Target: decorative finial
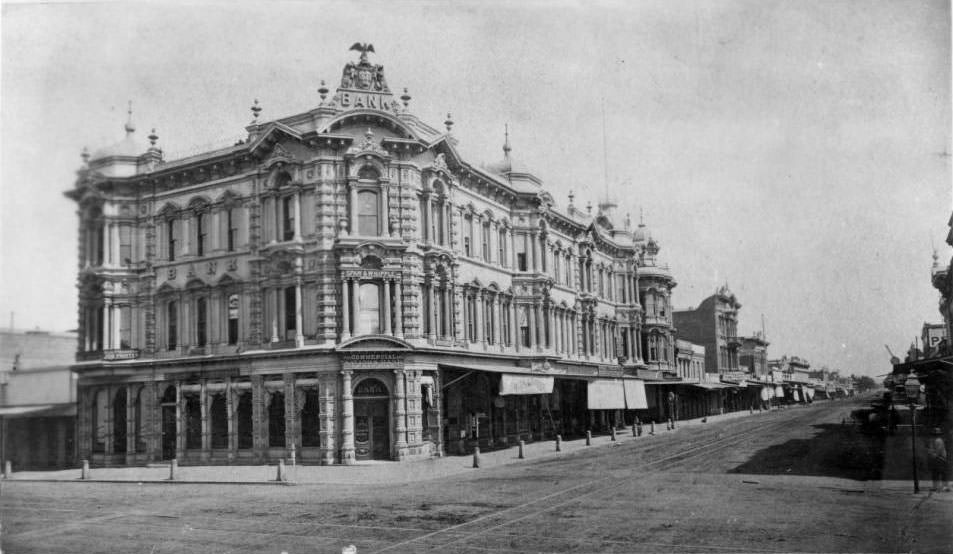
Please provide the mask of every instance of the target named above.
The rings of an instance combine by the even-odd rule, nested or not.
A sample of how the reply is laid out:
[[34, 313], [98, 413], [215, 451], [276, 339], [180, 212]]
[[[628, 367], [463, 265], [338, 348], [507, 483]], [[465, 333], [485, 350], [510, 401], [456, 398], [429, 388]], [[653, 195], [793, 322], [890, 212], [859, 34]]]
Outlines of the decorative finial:
[[85, 145], [81, 153], [81, 158], [82, 158], [85, 165], [89, 165], [88, 164], [90, 158], [90, 154], [88, 149]]
[[587, 205], [586, 207], [587, 213], [591, 215], [592, 208], [592, 204], [590, 200], [588, 203], [587, 201]]
[[628, 212], [626, 215], [625, 224], [625, 229], [628, 230], [631, 228], [631, 216]]
[[412, 97], [409, 95], [408, 88], [405, 87], [403, 90], [403, 94], [400, 97], [404, 106], [405, 110], [408, 108], [409, 102], [410, 101]]
[[640, 220], [639, 227], [644, 227], [644, 209], [642, 208], [640, 208]]
[[325, 80], [321, 80], [321, 85], [318, 90], [322, 103], [323, 104], [329, 91], [329, 90], [326, 85]]
[[128, 103], [128, 107], [127, 111], [128, 115], [127, 120], [124, 127], [127, 134], [133, 133], [136, 129], [135, 125], [132, 120], [132, 102], [131, 99]]
[[509, 158], [509, 153], [512, 149], [509, 142], [508, 123], [505, 126], [505, 138], [503, 148], [504, 153], [504, 157]]
[[449, 133], [450, 135], [454, 122], [450, 113], [448, 111], [447, 116], [447, 118], [444, 123], [446, 127], [448, 135]]
[[159, 137], [157, 136], [155, 127], [154, 129], [153, 127], [149, 136], [147, 137], [150, 142], [150, 147], [155, 148], [156, 143]]
[[572, 207], [573, 207], [574, 199], [575, 196], [573, 191], [571, 190], [570, 190], [568, 195], [569, 201], [569, 206]]
[[932, 254], [933, 264], [933, 268], [936, 269], [939, 267], [938, 258], [938, 254], [936, 249], [934, 246]]
[[254, 103], [251, 109], [252, 113], [253, 111], [254, 123], [257, 123], [257, 120], [261, 111], [262, 111], [262, 107], [259, 104], [258, 98], [254, 100]]

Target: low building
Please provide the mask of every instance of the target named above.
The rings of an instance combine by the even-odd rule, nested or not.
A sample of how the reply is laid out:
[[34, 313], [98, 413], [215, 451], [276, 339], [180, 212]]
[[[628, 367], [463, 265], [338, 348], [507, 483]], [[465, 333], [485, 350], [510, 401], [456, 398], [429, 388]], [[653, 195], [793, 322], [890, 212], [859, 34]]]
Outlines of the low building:
[[754, 378], [760, 380], [769, 374], [767, 348], [770, 344], [759, 332], [749, 337], [740, 337], [741, 344], [738, 353], [740, 369], [748, 373]]
[[40, 331], [7, 331], [0, 331], [0, 351], [3, 357], [0, 367], [0, 460], [10, 460], [14, 470], [61, 468], [73, 465], [75, 461], [76, 391], [75, 375], [69, 370], [75, 351], [77, 338], [75, 334], [59, 334]]

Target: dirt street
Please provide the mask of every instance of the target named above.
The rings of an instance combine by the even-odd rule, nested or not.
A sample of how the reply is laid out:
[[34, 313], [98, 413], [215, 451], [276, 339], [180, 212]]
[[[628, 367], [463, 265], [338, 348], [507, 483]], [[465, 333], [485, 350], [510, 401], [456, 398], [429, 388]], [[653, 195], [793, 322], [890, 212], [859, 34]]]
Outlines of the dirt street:
[[908, 481], [873, 481], [892, 457], [881, 444], [840, 423], [860, 401], [838, 401], [685, 427], [675, 433], [622, 442], [618, 446], [584, 449], [549, 459], [523, 461], [426, 480], [389, 485], [237, 485], [4, 482], [0, 491], [3, 551], [11, 553], [103, 552], [142, 553], [337, 553], [352, 543], [360, 554], [378, 552], [946, 552], [953, 550], [953, 493], [930, 493], [928, 484], [915, 496]]

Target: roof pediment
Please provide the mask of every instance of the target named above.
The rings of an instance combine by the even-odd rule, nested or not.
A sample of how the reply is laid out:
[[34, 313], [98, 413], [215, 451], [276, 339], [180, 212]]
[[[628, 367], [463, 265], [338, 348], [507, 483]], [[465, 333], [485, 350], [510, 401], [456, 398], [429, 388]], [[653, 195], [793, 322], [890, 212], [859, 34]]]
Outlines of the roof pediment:
[[405, 350], [410, 351], [414, 349], [410, 344], [403, 340], [389, 335], [366, 335], [351, 339], [342, 343], [336, 350], [340, 352], [356, 351], [377, 350], [383, 349], [390, 350]]

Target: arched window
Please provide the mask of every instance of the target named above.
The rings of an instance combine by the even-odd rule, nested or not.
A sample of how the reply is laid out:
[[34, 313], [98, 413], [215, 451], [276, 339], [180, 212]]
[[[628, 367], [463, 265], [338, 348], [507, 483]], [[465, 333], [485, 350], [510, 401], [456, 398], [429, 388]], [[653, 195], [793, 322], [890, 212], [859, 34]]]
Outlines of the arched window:
[[[177, 243], [176, 221], [170, 218], [166, 222], [166, 242], [167, 258], [170, 262], [175, 260]], [[99, 259], [101, 260], [103, 254], [99, 253]], [[101, 245], [102, 241], [100, 236], [99, 244]]]
[[372, 166], [368, 165], [363, 165], [358, 171], [358, 179], [363, 180], [370, 180], [374, 181], [379, 180], [380, 174], [376, 168]]
[[301, 445], [304, 447], [320, 447], [320, 422], [319, 397], [317, 389], [307, 389], [305, 392], [305, 402], [301, 412]]
[[380, 331], [380, 286], [375, 283], [361, 283], [359, 287], [358, 326], [358, 334], [378, 334]]
[[519, 307], [519, 319], [520, 341], [523, 347], [530, 347], [530, 332], [528, 320], [528, 312], [526, 307]]
[[464, 255], [468, 257], [472, 256], [472, 243], [473, 219], [472, 215], [468, 214], [464, 216], [463, 229], [463, 249]]
[[195, 215], [196, 248], [196, 254], [199, 256], [204, 256], [208, 249], [208, 247], [209, 215], [206, 211]]
[[377, 236], [379, 233], [379, 208], [378, 193], [374, 191], [363, 190], [358, 192], [358, 235], [363, 236]]
[[228, 427], [227, 404], [226, 399], [224, 394], [214, 394], [212, 398], [210, 409], [211, 429], [211, 447], [214, 449], [224, 449], [228, 448]]
[[481, 245], [483, 262], [490, 262], [490, 246], [491, 226], [490, 221], [485, 221], [482, 226]]
[[271, 396], [268, 412], [269, 447], [285, 447], [285, 398], [283, 393], [279, 392], [274, 392]]

